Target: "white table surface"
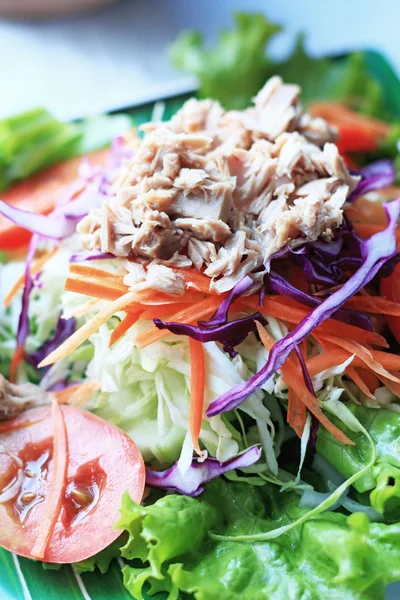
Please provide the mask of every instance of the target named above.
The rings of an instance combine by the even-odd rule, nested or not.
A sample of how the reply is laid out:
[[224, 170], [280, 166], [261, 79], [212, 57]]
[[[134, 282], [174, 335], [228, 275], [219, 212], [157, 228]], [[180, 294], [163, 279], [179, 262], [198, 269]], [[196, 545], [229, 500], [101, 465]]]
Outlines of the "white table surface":
[[400, 71], [399, 17], [400, 13], [400, 0], [334, 0], [278, 0], [272, 1], [250, 0], [125, 0], [96, 13], [59, 20], [28, 22], [0, 20], [0, 117], [38, 105], [44, 106], [63, 119], [73, 118], [135, 103], [147, 98], [185, 89], [194, 84], [192, 79], [174, 70], [165, 50], [182, 28], [195, 27], [203, 31], [208, 40], [212, 40], [219, 28], [229, 26], [233, 10], [254, 10], [266, 12], [271, 19], [283, 24], [286, 30], [273, 44], [274, 55], [279, 56], [288, 51], [297, 32], [304, 31], [308, 34], [308, 49], [314, 54], [346, 50], [351, 48], [374, 47], [385, 52]]

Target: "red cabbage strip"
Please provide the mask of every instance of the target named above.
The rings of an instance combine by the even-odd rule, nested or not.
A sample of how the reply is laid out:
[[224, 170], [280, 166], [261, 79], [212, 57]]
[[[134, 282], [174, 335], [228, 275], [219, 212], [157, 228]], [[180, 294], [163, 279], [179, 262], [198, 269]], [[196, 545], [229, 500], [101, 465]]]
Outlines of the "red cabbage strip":
[[262, 369], [248, 380], [236, 386], [216, 399], [209, 407], [206, 414], [210, 417], [236, 408], [241, 402], [260, 388], [277, 370], [281, 368], [291, 351], [312, 333], [315, 329], [335, 312], [349, 299], [373, 279], [383, 265], [396, 254], [396, 242], [395, 231], [400, 212], [400, 198], [384, 205], [389, 224], [385, 230], [374, 235], [361, 244], [363, 263], [357, 272], [337, 291], [328, 297], [317, 307], [313, 310], [288, 334], [274, 345], [269, 354], [268, 360]]
[[253, 283], [251, 277], [246, 276], [238, 283], [234, 287], [226, 297], [221, 303], [213, 317], [208, 321], [199, 321], [199, 325], [203, 327], [213, 327], [226, 324], [228, 319], [228, 314], [231, 304], [237, 299], [246, 291], [250, 288]]
[[[272, 289], [280, 294], [284, 295], [310, 307], [315, 307], [322, 303], [321, 299], [310, 295], [298, 289], [287, 281], [280, 275], [274, 272], [270, 272], [266, 277]], [[367, 315], [351, 309], [340, 309], [331, 316], [333, 318], [339, 321], [353, 325], [369, 331], [374, 331], [371, 320]]]
[[396, 172], [392, 160], [381, 160], [367, 166], [356, 174], [361, 175], [361, 179], [354, 190], [348, 197], [347, 201], [351, 202], [371, 191], [383, 188], [393, 183], [396, 177]]
[[71, 255], [69, 261], [71, 263], [84, 262], [86, 261], [97, 260], [112, 259], [117, 258], [112, 253], [106, 252], [101, 252], [97, 253], [80, 253]]
[[[75, 318], [64, 319], [60, 316], [57, 323], [54, 335], [48, 340], [37, 350], [29, 354], [25, 359], [37, 369], [39, 363], [54, 350], [60, 346], [63, 342], [71, 336], [75, 329]], [[47, 371], [50, 367], [50, 366], [43, 368]]]
[[305, 362], [302, 354], [298, 346], [296, 346], [295, 349], [301, 368], [304, 380], [307, 387], [310, 392], [314, 395], [315, 395], [315, 390]]
[[39, 241], [39, 237], [35, 234], [31, 240], [28, 249], [25, 266], [25, 281], [23, 291], [21, 309], [18, 325], [17, 334], [16, 336], [17, 346], [23, 348], [30, 331], [28, 310], [29, 308], [29, 303], [30, 295], [34, 286], [34, 283], [31, 274], [31, 269], [38, 245]]
[[241, 338], [251, 332], [256, 330], [256, 320], [265, 325], [266, 320], [261, 313], [257, 312], [245, 317], [211, 329], [207, 329], [189, 324], [183, 324], [176, 322], [166, 322], [156, 318], [153, 321], [157, 328], [162, 330], [167, 329], [172, 333], [178, 335], [186, 335], [194, 339], [203, 343], [214, 341], [220, 342], [231, 346], [231, 340], [243, 339]]
[[146, 471], [146, 485], [152, 487], [164, 489], [177, 492], [184, 495], [195, 497], [203, 492], [205, 484], [227, 472], [239, 468], [244, 468], [252, 465], [258, 461], [261, 455], [262, 450], [255, 445], [240, 455], [221, 463], [216, 459], [210, 457], [201, 462], [196, 458], [193, 459], [191, 465], [183, 476], [179, 471], [177, 462], [170, 468], [164, 471], [157, 471], [147, 468]]
[[70, 236], [76, 231], [76, 220], [68, 219], [62, 215], [44, 215], [32, 212], [25, 211], [14, 207], [0, 200], [0, 214], [9, 219], [17, 225], [27, 230], [46, 238], [59, 240]]

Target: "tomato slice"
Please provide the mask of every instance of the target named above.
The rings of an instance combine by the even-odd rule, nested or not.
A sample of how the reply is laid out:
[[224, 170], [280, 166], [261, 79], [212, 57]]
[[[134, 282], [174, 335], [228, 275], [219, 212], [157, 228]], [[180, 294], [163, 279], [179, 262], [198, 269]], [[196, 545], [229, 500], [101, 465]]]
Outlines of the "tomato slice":
[[[19, 418], [2, 425], [0, 429], [0, 545], [9, 550], [23, 556], [55, 563], [70, 563], [84, 560], [102, 550], [116, 539], [121, 533], [113, 528], [118, 519], [122, 495], [127, 490], [135, 502], [141, 503], [145, 482], [145, 469], [142, 457], [134, 442], [116, 426], [84, 410], [70, 406], [59, 407], [67, 438], [60, 443], [54, 437], [55, 430], [52, 408], [47, 406], [28, 410]], [[65, 469], [60, 455], [60, 448], [67, 454], [67, 464]], [[38, 547], [43, 547], [37, 540], [44, 540], [43, 551], [38, 555]], [[53, 498], [56, 489], [59, 498]], [[65, 481], [60, 480], [60, 471]], [[58, 453], [57, 460], [52, 459]]]
[[[46, 214], [53, 210], [62, 193], [67, 193], [70, 185], [77, 178], [79, 167], [82, 161], [82, 156], [67, 160], [38, 172], [25, 181], [20, 182], [1, 194], [1, 199], [10, 204], [23, 210]], [[0, 215], [0, 250], [15, 250], [24, 246], [30, 241], [31, 233], [24, 229], [16, 226], [4, 216]], [[109, 149], [94, 152], [88, 156], [92, 164], [105, 167], [108, 162], [110, 153]]]
[[[381, 279], [380, 288], [380, 292], [381, 296], [385, 297], [389, 300], [400, 303], [400, 264], [398, 264], [391, 275], [388, 277]], [[385, 315], [385, 319], [397, 341], [400, 343], [400, 317]]]

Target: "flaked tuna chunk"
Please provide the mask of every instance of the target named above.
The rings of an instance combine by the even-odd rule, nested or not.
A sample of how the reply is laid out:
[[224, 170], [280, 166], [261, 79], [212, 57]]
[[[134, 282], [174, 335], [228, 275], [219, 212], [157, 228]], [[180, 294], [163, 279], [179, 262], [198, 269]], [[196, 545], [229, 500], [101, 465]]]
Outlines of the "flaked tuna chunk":
[[280, 77], [275, 76], [270, 79], [257, 95], [254, 100], [256, 106], [246, 112], [244, 124], [259, 138], [266, 138], [272, 141], [285, 131], [291, 131], [296, 119], [300, 114], [299, 100], [300, 88], [296, 85], [284, 85]]
[[188, 255], [192, 262], [195, 267], [200, 271], [204, 264], [207, 266], [216, 259], [217, 254], [215, 246], [212, 242], [208, 242], [196, 239], [197, 238], [189, 238], [187, 249]]
[[337, 138], [337, 131], [325, 121], [321, 118], [317, 117], [313, 117], [306, 113], [300, 116], [298, 126], [298, 131], [311, 142], [322, 148], [326, 142], [334, 142]]
[[174, 222], [176, 227], [190, 234], [190, 236], [200, 240], [207, 241], [207, 240], [220, 243], [225, 243], [231, 233], [229, 226], [222, 221], [204, 218], [177, 218]]
[[25, 383], [17, 385], [11, 383], [0, 374], [0, 421], [6, 420], [14, 418], [27, 409], [48, 404], [52, 401], [49, 393], [44, 391], [37, 386], [31, 383]]

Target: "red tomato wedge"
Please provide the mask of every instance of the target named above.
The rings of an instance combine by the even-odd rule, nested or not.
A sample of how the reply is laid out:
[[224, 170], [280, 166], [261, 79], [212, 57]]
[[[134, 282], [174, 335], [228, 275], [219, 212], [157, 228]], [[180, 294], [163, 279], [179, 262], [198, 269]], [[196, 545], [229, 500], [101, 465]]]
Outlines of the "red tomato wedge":
[[[380, 295], [389, 300], [399, 303], [400, 301], [400, 264], [398, 264], [391, 275], [388, 277], [381, 279], [380, 288]], [[400, 343], [400, 317], [385, 315], [385, 319], [397, 341]]]
[[135, 502], [141, 503], [145, 482], [145, 469], [142, 457], [134, 442], [117, 427], [86, 411], [72, 406], [46, 407], [30, 409], [17, 419], [0, 425], [0, 545], [19, 555], [55, 563], [71, 563], [83, 560], [99, 552], [115, 540], [122, 533], [113, 527], [118, 519], [122, 495], [126, 490]]
[[[0, 194], [2, 200], [23, 210], [46, 214], [50, 213], [54, 208], [55, 204], [63, 193], [67, 193], [69, 187], [77, 177], [79, 166], [82, 161], [82, 156], [67, 160], [38, 172], [25, 181], [16, 184], [11, 188]], [[0, 214], [0, 250], [15, 250], [26, 245], [31, 237], [30, 232], [16, 226]], [[109, 148], [90, 153], [89, 158], [93, 165], [106, 166], [109, 158]]]

